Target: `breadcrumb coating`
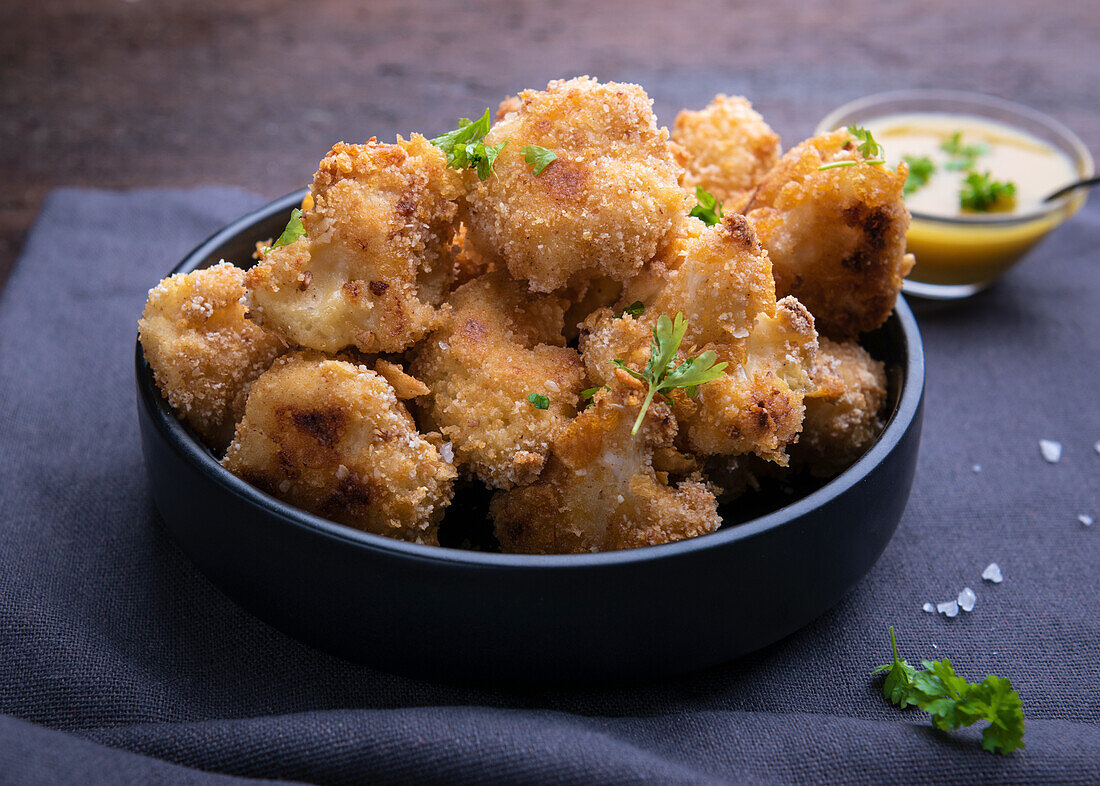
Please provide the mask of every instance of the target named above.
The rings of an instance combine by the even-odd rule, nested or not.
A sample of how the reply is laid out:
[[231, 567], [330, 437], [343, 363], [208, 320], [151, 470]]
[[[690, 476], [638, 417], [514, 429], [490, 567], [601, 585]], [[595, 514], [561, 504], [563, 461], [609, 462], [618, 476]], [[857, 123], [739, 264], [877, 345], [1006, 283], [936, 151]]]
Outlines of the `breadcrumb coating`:
[[819, 477], [831, 477], [852, 464], [876, 439], [883, 427], [880, 416], [887, 394], [887, 382], [883, 363], [873, 358], [855, 342], [837, 343], [822, 337], [814, 375], [821, 393], [806, 398], [806, 413], [801, 438], [791, 451], [792, 463]]
[[[666, 128], [658, 128], [647, 93], [637, 85], [598, 82], [586, 76], [570, 80], [551, 82], [545, 91], [526, 90], [519, 95], [519, 107], [506, 113], [485, 138], [486, 145], [509, 141], [494, 163], [494, 175], [476, 185], [467, 198], [464, 220], [468, 227], [468, 237], [484, 255], [501, 259], [514, 277], [527, 280], [534, 291], [549, 292], [564, 286], [571, 277], [582, 271], [600, 272], [623, 282], [650, 260], [672, 227], [675, 215], [687, 212], [686, 197], [677, 183], [682, 170], [675, 161]], [[537, 145], [553, 151], [558, 157], [536, 177], [521, 152], [526, 145]]]
[[495, 494], [490, 509], [496, 534], [504, 551], [523, 553], [581, 553], [621, 549], [672, 542], [714, 532], [721, 522], [712, 490], [696, 475], [674, 484], [667, 473], [654, 468], [654, 451], [672, 448], [677, 424], [668, 406], [659, 402], [650, 406], [638, 435], [630, 433], [644, 394], [630, 377], [614, 390], [598, 392], [592, 405], [573, 420], [556, 439], [546, 470], [534, 484]]
[[[903, 162], [895, 172], [883, 165], [866, 165], [851, 136], [842, 130], [808, 139], [784, 155], [777, 166], [767, 174], [744, 211], [770, 255], [778, 294], [797, 296], [813, 313], [819, 332], [838, 341], [881, 326], [892, 310], [904, 277], [912, 267], [913, 257], [905, 252], [909, 213], [903, 202], [903, 188], [909, 169]], [[820, 165], [842, 160], [857, 160], [860, 164], [819, 171]]]
[[442, 458], [434, 446], [418, 434], [412, 418], [385, 379], [366, 367], [308, 352], [296, 352], [282, 357], [252, 385], [244, 416], [222, 464], [250, 484], [294, 505], [364, 531], [414, 542], [437, 543], [436, 528], [452, 498], [456, 469]]
[[440, 307], [454, 273], [451, 243], [458, 200], [464, 189], [462, 174], [445, 168], [445, 155], [417, 133], [408, 140], [398, 138], [396, 143], [336, 144], [321, 163], [311, 188], [312, 204], [302, 217], [307, 236], [290, 245], [270, 250], [248, 274], [251, 313], [264, 324], [297, 345], [331, 353], [351, 345], [364, 352], [400, 352], [425, 336], [442, 319]]
[[244, 271], [224, 261], [210, 268], [168, 277], [151, 290], [139, 326], [139, 338], [158, 387], [174, 409], [208, 446], [215, 450], [223, 450], [232, 437], [235, 422], [242, 416], [249, 386], [287, 347], [281, 338], [247, 319], [245, 306], [240, 302], [244, 295]]
[[[563, 345], [562, 330], [566, 301], [553, 295], [536, 295], [501, 271], [474, 280], [457, 289], [451, 299], [453, 310], [442, 327], [418, 347], [410, 371], [432, 390], [420, 406], [424, 428], [438, 430], [452, 442], [457, 464], [470, 470], [490, 487], [505, 488], [533, 481], [542, 469], [549, 446], [558, 431], [575, 415], [584, 381], [583, 367], [576, 351]], [[549, 401], [548, 409], [538, 409], [527, 399], [530, 394], [545, 395]]]
[[781, 154], [780, 139], [745, 97], [718, 94], [705, 109], [698, 111], [682, 110], [675, 120], [671, 138], [688, 153], [683, 185], [694, 195], [695, 186], [700, 186], [726, 204], [727, 210], [751, 191], [778, 162]]

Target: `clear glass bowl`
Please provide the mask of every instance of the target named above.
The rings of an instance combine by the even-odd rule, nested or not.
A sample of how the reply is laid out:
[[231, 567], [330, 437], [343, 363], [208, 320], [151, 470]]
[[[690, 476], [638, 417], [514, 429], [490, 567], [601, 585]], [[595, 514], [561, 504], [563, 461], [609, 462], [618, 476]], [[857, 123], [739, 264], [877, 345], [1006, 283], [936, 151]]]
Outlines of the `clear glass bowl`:
[[[1026, 256], [1045, 236], [1076, 212], [1087, 201], [1087, 189], [1081, 189], [1026, 213], [956, 217], [933, 216], [913, 211], [907, 238], [908, 248], [918, 260], [902, 288], [906, 294], [939, 299], [965, 298], [989, 287], [996, 279]], [[1069, 128], [1043, 113], [1003, 99], [979, 94], [947, 90], [914, 89], [877, 94], [850, 102], [831, 112], [816, 126], [816, 135], [888, 115], [913, 112], [977, 116], [1001, 122], [1036, 136], [1066, 154], [1073, 163], [1080, 178], [1092, 177], [1095, 164], [1087, 148]]]

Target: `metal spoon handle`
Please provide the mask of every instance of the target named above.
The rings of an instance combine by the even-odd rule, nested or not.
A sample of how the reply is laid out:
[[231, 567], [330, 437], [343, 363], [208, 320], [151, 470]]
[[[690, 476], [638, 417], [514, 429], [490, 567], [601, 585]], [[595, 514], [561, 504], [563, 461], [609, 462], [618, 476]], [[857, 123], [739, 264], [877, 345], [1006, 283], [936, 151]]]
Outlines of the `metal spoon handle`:
[[1077, 181], [1057, 190], [1046, 197], [1043, 201], [1048, 202], [1052, 201], [1079, 188], [1087, 188], [1100, 184], [1100, 176], [1095, 176], [1090, 178]]

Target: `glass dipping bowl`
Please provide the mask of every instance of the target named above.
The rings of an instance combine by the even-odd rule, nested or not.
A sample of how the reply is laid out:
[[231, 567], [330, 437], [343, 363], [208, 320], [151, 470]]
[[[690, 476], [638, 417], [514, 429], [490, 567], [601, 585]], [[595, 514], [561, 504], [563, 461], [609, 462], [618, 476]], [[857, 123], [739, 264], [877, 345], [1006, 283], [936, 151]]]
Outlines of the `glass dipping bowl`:
[[[1081, 189], [1025, 213], [943, 217], [913, 211], [907, 238], [908, 250], [916, 256], [916, 264], [902, 286], [905, 293], [933, 299], [953, 299], [967, 297], [985, 289], [1020, 260], [1051, 231], [1075, 213], [1086, 201], [1088, 189]], [[1068, 155], [1080, 179], [1094, 176], [1094, 162], [1087, 148], [1069, 128], [1045, 114], [1013, 102], [980, 94], [947, 90], [913, 89], [876, 94], [847, 103], [827, 115], [817, 126], [815, 135], [885, 116], [903, 113], [926, 113], [967, 115], [990, 119], [1030, 133]]]

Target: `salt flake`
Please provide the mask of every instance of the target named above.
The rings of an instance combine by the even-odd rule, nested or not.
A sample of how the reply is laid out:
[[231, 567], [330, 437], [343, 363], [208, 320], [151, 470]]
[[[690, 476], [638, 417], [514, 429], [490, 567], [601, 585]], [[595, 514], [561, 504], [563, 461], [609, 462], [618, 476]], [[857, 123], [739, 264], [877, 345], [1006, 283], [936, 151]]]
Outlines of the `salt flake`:
[[929, 602], [925, 602], [922, 607], [923, 611], [930, 613], [934, 613], [936, 610], [935, 606]]
[[983, 467], [979, 464], [973, 464], [971, 470], [972, 468], [972, 472], [976, 473], [980, 473]]
[[1003, 580], [1003, 575], [998, 563], [994, 562], [988, 565], [982, 573], [981, 576], [984, 580], [993, 582], [994, 583], [1001, 583]]
[[1044, 459], [1049, 463], [1054, 464], [1059, 462], [1062, 454], [1062, 444], [1058, 441], [1042, 439], [1039, 442], [1041, 452]]
[[959, 606], [963, 611], [968, 612], [972, 611], [976, 604], [977, 596], [975, 592], [969, 587], [966, 587], [959, 593], [957, 601]]
[[1094, 520], [1092, 516], [1088, 514], [1079, 514], [1077, 517], [1079, 522], [1087, 527], [1093, 526]]
[[956, 599], [943, 602], [937, 604], [936, 608], [938, 612], [943, 614], [949, 618], [953, 618], [957, 616], [959, 612], [959, 605]]

